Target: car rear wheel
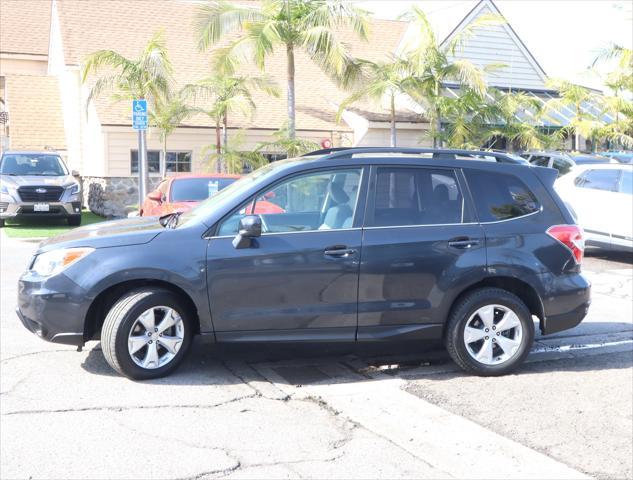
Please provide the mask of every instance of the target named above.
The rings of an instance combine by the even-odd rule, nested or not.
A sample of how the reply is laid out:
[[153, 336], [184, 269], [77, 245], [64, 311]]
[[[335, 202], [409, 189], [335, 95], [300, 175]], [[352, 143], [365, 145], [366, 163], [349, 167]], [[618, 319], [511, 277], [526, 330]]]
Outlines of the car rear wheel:
[[464, 370], [483, 376], [495, 376], [507, 374], [519, 366], [527, 356], [533, 343], [534, 335], [534, 324], [528, 308], [517, 296], [505, 290], [494, 288], [483, 288], [470, 293], [460, 300], [453, 310], [449, 319], [446, 335], [447, 350], [455, 362]]
[[179, 364], [187, 353], [192, 341], [192, 322], [189, 313], [177, 296], [169, 290], [158, 288], [145, 288], [133, 292], [121, 298], [108, 312], [102, 329], [101, 340], [104, 357], [110, 366], [119, 373], [133, 379], [143, 380], [162, 377], [172, 372]]

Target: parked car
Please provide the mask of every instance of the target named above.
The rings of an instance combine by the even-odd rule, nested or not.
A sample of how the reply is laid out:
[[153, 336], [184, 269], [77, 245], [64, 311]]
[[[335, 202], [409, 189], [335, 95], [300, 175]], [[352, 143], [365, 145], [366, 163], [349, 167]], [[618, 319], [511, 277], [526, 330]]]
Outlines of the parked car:
[[554, 186], [564, 201], [568, 202], [577, 215], [579, 224], [583, 227], [586, 234], [586, 240], [588, 244], [610, 249], [633, 251], [633, 165], [612, 164], [593, 165], [589, 164], [576, 166], [568, 173], [557, 180]]
[[[226, 174], [214, 174], [206, 175], [202, 174], [192, 175], [187, 174], [162, 180], [155, 191], [149, 193], [146, 198], [140, 211], [140, 216], [162, 216], [173, 213], [189, 211], [204, 200], [230, 185], [242, 176], [238, 175]], [[266, 199], [258, 202], [256, 211], [251, 213], [281, 213], [282, 209], [269, 200], [273, 197], [269, 195]]]
[[81, 222], [81, 200], [82, 196], [81, 185], [74, 177], [78, 176], [77, 172], [70, 173], [60, 156], [56, 153], [48, 151], [5, 151], [0, 158], [0, 227], [4, 227], [5, 220], [12, 219], [18, 220], [31, 217], [66, 218], [69, 225], [78, 226]]
[[601, 152], [600, 155], [608, 157], [614, 159], [620, 163], [629, 164], [633, 164], [633, 152], [619, 151], [611, 151], [607, 152]]
[[241, 175], [221, 174], [187, 174], [163, 179], [159, 184], [156, 189], [148, 194], [140, 210], [140, 216], [164, 215], [180, 211], [187, 211], [214, 194], [236, 181]]
[[575, 165], [586, 164], [603, 164], [613, 162], [610, 158], [598, 155], [579, 153], [555, 152], [524, 152], [521, 156], [529, 161], [531, 164], [544, 167], [554, 168], [559, 171], [559, 176], [564, 175], [570, 171]]
[[[444, 341], [451, 356], [464, 370], [480, 375], [500, 375], [512, 371], [526, 358], [534, 340], [535, 316], [544, 335], [575, 327], [585, 317], [590, 301], [590, 284], [580, 272], [584, 246], [582, 230], [553, 188], [556, 171], [522, 164], [500, 153], [424, 149], [356, 148], [270, 163], [237, 181], [188, 212], [162, 217], [138, 217], [90, 225], [42, 242], [19, 282], [18, 314], [25, 327], [45, 340], [80, 346], [99, 337], [106, 361], [119, 373], [135, 379], [158, 378], [174, 370], [189, 350], [195, 333], [217, 342], [371, 342], [393, 340]], [[281, 212], [252, 215], [260, 201], [274, 201]], [[492, 155], [498, 162], [481, 160]]]

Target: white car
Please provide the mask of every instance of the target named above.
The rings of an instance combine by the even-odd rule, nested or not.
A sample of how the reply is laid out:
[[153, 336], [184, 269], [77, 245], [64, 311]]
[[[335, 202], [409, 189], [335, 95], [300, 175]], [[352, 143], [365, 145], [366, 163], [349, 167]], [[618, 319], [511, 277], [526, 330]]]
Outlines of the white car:
[[555, 184], [555, 188], [561, 197], [576, 213], [578, 222], [585, 231], [587, 244], [617, 250], [633, 251], [633, 165], [619, 164], [587, 164], [573, 167], [569, 172], [558, 179]]

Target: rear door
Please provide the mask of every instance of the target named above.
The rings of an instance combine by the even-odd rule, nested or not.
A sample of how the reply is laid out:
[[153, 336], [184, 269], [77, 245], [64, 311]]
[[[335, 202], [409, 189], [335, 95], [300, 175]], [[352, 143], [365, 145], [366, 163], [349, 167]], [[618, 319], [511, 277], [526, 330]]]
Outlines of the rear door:
[[612, 230], [612, 244], [620, 246], [625, 246], [631, 248], [633, 245], [633, 166], [625, 166], [622, 171], [620, 182], [615, 204], [616, 206], [611, 214], [614, 226]]
[[373, 166], [363, 232], [363, 247], [359, 283], [358, 341], [388, 338], [426, 338], [440, 335], [450, 304], [459, 290], [483, 276], [486, 262], [483, 228], [475, 222], [464, 192], [462, 177], [458, 170], [447, 168], [408, 166]]

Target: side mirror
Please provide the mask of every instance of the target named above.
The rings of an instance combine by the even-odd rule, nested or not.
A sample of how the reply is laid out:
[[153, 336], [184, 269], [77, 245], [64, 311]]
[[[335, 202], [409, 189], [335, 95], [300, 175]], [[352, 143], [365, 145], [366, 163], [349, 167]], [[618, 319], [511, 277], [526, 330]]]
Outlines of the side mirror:
[[148, 194], [148, 199], [161, 203], [162, 201], [162, 194], [158, 191], [153, 191]]
[[77, 170], [72, 170], [71, 172], [71, 176], [75, 177], [79, 177], [80, 175], [79, 171]]
[[235, 249], [250, 248], [252, 245], [252, 240], [261, 236], [262, 226], [261, 218], [257, 215], [249, 215], [242, 218], [239, 223], [238, 233], [232, 243]]

